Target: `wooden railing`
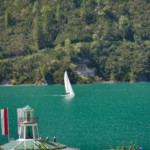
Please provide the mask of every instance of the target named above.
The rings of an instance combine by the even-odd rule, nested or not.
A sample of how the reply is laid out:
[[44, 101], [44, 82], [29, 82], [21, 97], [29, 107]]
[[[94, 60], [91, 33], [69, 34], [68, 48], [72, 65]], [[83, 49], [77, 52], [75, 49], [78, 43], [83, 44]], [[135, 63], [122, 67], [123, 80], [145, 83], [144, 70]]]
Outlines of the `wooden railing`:
[[38, 123], [38, 117], [21, 117], [23, 118], [19, 118], [19, 123]]

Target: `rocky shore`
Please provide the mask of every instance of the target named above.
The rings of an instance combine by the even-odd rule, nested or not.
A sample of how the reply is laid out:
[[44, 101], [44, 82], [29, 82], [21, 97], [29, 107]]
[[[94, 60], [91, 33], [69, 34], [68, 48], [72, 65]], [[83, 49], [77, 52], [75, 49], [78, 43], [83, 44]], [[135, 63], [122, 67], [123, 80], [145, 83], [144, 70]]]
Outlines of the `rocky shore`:
[[[132, 81], [128, 82], [114, 81], [101, 81], [97, 82], [94, 82], [89, 84], [106, 84], [121, 83], [136, 83], [147, 82], [149, 81]], [[0, 82], [0, 86], [16, 86], [13, 84], [13, 80], [4, 80], [1, 84]], [[48, 84], [45, 79], [44, 81], [42, 81], [36, 84], [19, 84], [22, 85], [62, 85], [60, 84]], [[76, 83], [79, 84], [81, 83]]]

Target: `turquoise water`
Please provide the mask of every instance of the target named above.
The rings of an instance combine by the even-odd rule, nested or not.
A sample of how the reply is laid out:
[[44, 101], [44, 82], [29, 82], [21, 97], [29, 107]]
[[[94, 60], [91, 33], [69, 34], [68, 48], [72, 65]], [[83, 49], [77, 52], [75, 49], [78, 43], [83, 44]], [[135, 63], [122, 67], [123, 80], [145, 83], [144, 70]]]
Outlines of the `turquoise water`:
[[[142, 146], [145, 150], [149, 150], [150, 136], [150, 83], [120, 83], [116, 84], [72, 85], [76, 95], [73, 99], [67, 99], [64, 95], [65, 93], [63, 85], [34, 86], [6, 86], [0, 87], [0, 109], [8, 107], [9, 111], [10, 137], [16, 139], [18, 138], [17, 131], [17, 113], [16, 109], [24, 107], [28, 104], [35, 110], [35, 114], [38, 118], [39, 123], [38, 127], [40, 136], [48, 136], [52, 140], [54, 136], [56, 137], [58, 142], [71, 146], [81, 148], [81, 150], [101, 150], [104, 148], [109, 148], [112, 146], [122, 145], [122, 141], [126, 144], [130, 144], [131, 142], [136, 140], [138, 144]], [[0, 131], [0, 143], [7, 143], [7, 136], [2, 136]]]

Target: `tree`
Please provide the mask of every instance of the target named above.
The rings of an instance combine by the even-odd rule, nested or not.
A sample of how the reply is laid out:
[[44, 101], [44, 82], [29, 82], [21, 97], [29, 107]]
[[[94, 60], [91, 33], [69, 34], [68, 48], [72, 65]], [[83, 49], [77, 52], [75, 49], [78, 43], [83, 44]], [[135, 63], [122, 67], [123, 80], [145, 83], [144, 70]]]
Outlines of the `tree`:
[[20, 6], [22, 2], [21, 0], [15, 0], [14, 3], [15, 6]]
[[57, 5], [56, 14], [56, 20], [59, 21], [60, 21], [60, 4]]
[[42, 16], [42, 24], [43, 30], [45, 41], [45, 45], [46, 47], [50, 47], [51, 46], [53, 41], [54, 41], [56, 35], [54, 23], [55, 23], [54, 18], [54, 13], [52, 9], [50, 8], [48, 7], [50, 6], [43, 6], [41, 10]]
[[33, 34], [33, 38], [35, 43], [35, 47], [38, 49], [41, 49], [43, 46], [44, 41], [43, 40], [43, 35], [42, 31], [41, 20], [38, 14], [34, 20], [34, 25]]
[[3, 5], [3, 0], [0, 0], [0, 9]]
[[67, 38], [65, 41], [65, 47], [67, 51], [70, 51], [71, 47], [71, 43], [70, 39]]
[[39, 15], [40, 13], [40, 4], [39, 0], [37, 0], [34, 4], [33, 8], [33, 12]]
[[52, 13], [50, 8], [46, 6], [44, 6], [41, 11], [42, 12], [42, 16], [43, 20], [42, 18], [43, 22], [43, 31], [45, 35], [47, 32], [48, 34], [49, 30], [51, 23], [52, 25], [53, 19]]
[[10, 13], [10, 9], [9, 6], [6, 10], [5, 15], [5, 28], [6, 28], [11, 25], [11, 20]]
[[75, 5], [75, 7], [80, 7], [82, 2], [82, 0], [73, 0], [73, 1]]
[[119, 20], [119, 29], [121, 29], [123, 35], [123, 39], [125, 39], [126, 36], [128, 31], [129, 27], [128, 17], [124, 16], [121, 16]]

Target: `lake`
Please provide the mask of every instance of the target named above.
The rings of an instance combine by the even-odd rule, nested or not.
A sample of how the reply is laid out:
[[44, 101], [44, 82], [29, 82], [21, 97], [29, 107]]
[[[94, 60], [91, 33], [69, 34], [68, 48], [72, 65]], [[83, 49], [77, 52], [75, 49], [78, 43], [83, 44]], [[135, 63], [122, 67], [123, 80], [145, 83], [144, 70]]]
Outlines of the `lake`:
[[[8, 107], [9, 109], [9, 119], [10, 137], [16, 139], [18, 138], [17, 129], [17, 108], [21, 108], [27, 105], [29, 105], [35, 110], [35, 114], [38, 118], [39, 126], [38, 124], [39, 132], [40, 136], [49, 137], [50, 140], [53, 140], [54, 135], [57, 139], [57, 142], [68, 145], [68, 146], [77, 147], [83, 150], [98, 150], [107, 149], [111, 146], [116, 147], [117, 145], [121, 146], [123, 141], [127, 146], [132, 142], [134, 143], [135, 141], [146, 150], [150, 149], [149, 142], [150, 144], [150, 83], [117, 83], [115, 84], [90, 84], [72, 85], [73, 88], [76, 95], [73, 99], [68, 99], [65, 95], [65, 90], [63, 85], [32, 86], [0, 86], [0, 109]], [[0, 143], [7, 143], [7, 136], [2, 136], [0, 130]]]

